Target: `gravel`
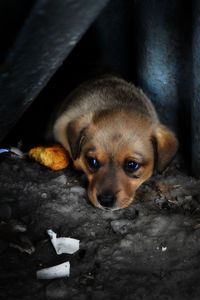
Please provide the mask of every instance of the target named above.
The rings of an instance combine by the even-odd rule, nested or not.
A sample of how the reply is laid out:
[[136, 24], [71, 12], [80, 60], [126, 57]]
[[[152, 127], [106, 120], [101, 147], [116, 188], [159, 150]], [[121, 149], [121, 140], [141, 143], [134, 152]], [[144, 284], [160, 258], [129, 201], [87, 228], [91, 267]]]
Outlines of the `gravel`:
[[[69, 168], [61, 171], [52, 171], [27, 159], [5, 153], [0, 155], [0, 274], [0, 299], [38, 299], [69, 299], [73, 300], [100, 299], [122, 299], [127, 300], [152, 299], [200, 299], [200, 287], [199, 283], [200, 273], [199, 259], [200, 239], [200, 210], [199, 181], [180, 171], [175, 162], [163, 175], [155, 175], [138, 190], [135, 201], [126, 209], [112, 212], [103, 211], [92, 206], [87, 197], [85, 177]], [[46, 231], [50, 228], [60, 236], [72, 237], [80, 240], [80, 250], [72, 255], [65, 254], [56, 255]], [[71, 268], [70, 277], [66, 279], [40, 280], [36, 279], [36, 270], [60, 264], [66, 261], [70, 261]], [[25, 233], [15, 230], [20, 226], [26, 228]], [[22, 233], [25, 240], [21, 240]]]

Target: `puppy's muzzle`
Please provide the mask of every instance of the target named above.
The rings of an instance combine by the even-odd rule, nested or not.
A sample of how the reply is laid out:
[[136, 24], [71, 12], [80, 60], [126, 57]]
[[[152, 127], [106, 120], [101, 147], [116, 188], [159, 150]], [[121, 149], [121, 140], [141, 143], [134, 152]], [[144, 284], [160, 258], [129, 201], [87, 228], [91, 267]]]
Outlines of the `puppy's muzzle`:
[[100, 194], [102, 195], [98, 195], [97, 198], [98, 201], [101, 206], [105, 208], [112, 208], [115, 204], [117, 199], [115, 195], [111, 194]]

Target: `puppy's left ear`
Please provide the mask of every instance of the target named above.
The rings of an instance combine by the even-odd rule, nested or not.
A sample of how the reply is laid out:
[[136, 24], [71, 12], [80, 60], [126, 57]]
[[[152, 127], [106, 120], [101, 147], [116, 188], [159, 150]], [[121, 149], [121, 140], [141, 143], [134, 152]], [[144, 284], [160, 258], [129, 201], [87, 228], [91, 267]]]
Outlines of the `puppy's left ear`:
[[157, 158], [157, 168], [158, 172], [162, 172], [167, 166], [171, 161], [175, 155], [177, 151], [179, 143], [173, 132], [172, 132], [164, 126], [160, 124], [156, 128], [154, 137], [156, 150]]
[[69, 123], [67, 127], [67, 134], [68, 142], [70, 147], [71, 153], [71, 157], [74, 161], [75, 160], [80, 157], [81, 149], [81, 147], [83, 143], [85, 135], [84, 135], [86, 128], [85, 126], [84, 128], [84, 121], [83, 123], [81, 119], [79, 120], [74, 120]]

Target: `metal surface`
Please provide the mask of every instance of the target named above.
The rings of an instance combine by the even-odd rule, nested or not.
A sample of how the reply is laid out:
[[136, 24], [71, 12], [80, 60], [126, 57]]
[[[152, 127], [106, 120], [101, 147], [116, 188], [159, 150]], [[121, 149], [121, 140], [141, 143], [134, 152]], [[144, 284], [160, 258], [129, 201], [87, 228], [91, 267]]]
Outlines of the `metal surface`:
[[[160, 0], [151, 0], [149, 1], [137, 1], [135, 7], [135, 24], [136, 30], [135, 35], [137, 64], [136, 68], [138, 83], [154, 103], [159, 113], [160, 119], [168, 126], [175, 130], [179, 137], [181, 147], [185, 154], [187, 167], [191, 167], [191, 105], [193, 97], [193, 71], [192, 44], [193, 34], [192, 24], [193, 20], [192, 16], [194, 11], [193, 4], [187, 1]], [[199, 60], [199, 46], [195, 45], [195, 59]], [[198, 26], [195, 30], [198, 37], [199, 28]]]
[[37, 0], [26, 21], [6, 59], [0, 75], [0, 140], [2, 140], [9, 131], [27, 108], [39, 93], [62, 63], [103, 8], [108, 2], [108, 0], [43, 0]]
[[191, 100], [192, 106], [192, 144], [191, 142], [192, 150], [192, 168], [193, 172], [196, 176], [200, 177], [200, 75], [199, 77], [200, 71], [200, 2], [198, 0], [194, 1], [193, 24], [193, 36], [192, 47], [193, 69], [193, 96]]
[[191, 67], [191, 25], [191, 6], [185, 1], [181, 1], [165, 0], [161, 1], [157, 0], [139, 1], [136, 4], [136, 13], [137, 17], [136, 22], [137, 33], [136, 31], [137, 66], [138, 82], [154, 102], [160, 112], [162, 120], [167, 124], [176, 129], [178, 124], [177, 121], [177, 115], [180, 105], [188, 105], [188, 96], [190, 96], [190, 77], [192, 72]]
[[[80, 47], [76, 47], [77, 52], [74, 59], [78, 56], [84, 62], [86, 57], [89, 63], [80, 68], [78, 59], [76, 63], [76, 70], [86, 73], [89, 65], [99, 60], [102, 68], [107, 67], [115, 70], [140, 86], [154, 103], [159, 113], [161, 121], [174, 130], [178, 135], [182, 150], [185, 154], [185, 162], [188, 168], [192, 168], [193, 174], [200, 177], [200, 83], [199, 79], [200, 69], [200, 1], [175, 0], [142, 0], [138, 1], [108, 0], [36, 0], [32, 10], [31, 6], [35, 0], [31, 0], [31, 4], [21, 12], [20, 16], [30, 11], [29, 15], [4, 63], [0, 68], [0, 140], [2, 140], [27, 108], [42, 90], [46, 84], [90, 26], [90, 33], [84, 45], [84, 56]], [[72, 59], [71, 70], [67, 69], [67, 81], [71, 80], [74, 68], [74, 62]], [[6, 53], [7, 45], [2, 44], [2, 53]], [[14, 32], [15, 35], [21, 27], [18, 26]], [[99, 12], [107, 5], [102, 14]]]

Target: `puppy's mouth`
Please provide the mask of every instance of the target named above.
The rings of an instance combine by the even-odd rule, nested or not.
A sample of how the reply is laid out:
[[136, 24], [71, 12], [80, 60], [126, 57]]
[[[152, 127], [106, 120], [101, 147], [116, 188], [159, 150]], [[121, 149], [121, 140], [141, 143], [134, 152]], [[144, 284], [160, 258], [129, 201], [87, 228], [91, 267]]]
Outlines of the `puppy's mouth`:
[[105, 211], [112, 211], [118, 209], [120, 208], [112, 207], [105, 207], [103, 206], [98, 202], [96, 197], [92, 198], [89, 197], [90, 202], [97, 208], [98, 208]]
[[126, 199], [128, 200], [122, 202], [124, 203], [120, 205], [121, 206], [116, 205], [112, 207], [107, 207], [101, 206], [97, 201], [97, 204], [95, 204], [96, 207], [103, 210], [108, 212], [113, 211], [114, 211], [126, 208], [127, 207], [132, 203], [134, 199], [128, 199], [130, 200]]
[[115, 207], [104, 207], [99, 204], [98, 203], [96, 207], [100, 208], [100, 209], [108, 212], [118, 210], [121, 208]]
[[[114, 211], [125, 208], [131, 204], [133, 202], [134, 198], [135, 197], [129, 197], [125, 195], [123, 191], [118, 192], [117, 194], [107, 193], [97, 193], [96, 189], [95, 188], [93, 189], [88, 189], [88, 196], [91, 203], [96, 207], [105, 211]], [[123, 197], [118, 197], [121, 195]]]

